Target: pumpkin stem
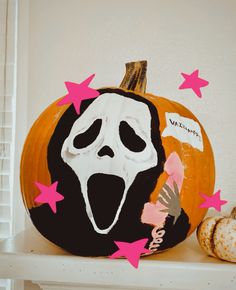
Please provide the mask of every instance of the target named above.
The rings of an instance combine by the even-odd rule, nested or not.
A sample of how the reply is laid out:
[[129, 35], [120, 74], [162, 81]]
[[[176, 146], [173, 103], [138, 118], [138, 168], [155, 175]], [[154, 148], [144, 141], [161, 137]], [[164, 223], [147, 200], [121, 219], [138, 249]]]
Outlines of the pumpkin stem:
[[139, 93], [145, 93], [146, 89], [146, 84], [147, 80], [146, 76], [147, 66], [147, 62], [148, 61], [144, 60], [142, 61], [132, 62], [126, 63], [126, 72], [124, 77], [120, 85], [120, 89], [121, 88], [133, 91]]
[[234, 207], [231, 212], [230, 217], [230, 218], [235, 219], [236, 219], [236, 207]]

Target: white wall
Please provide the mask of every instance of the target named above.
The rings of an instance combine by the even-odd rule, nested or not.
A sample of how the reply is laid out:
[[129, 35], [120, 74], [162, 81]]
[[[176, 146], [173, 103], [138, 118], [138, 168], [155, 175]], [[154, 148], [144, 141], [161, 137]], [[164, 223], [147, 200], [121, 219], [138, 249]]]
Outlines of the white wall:
[[[215, 0], [148, 0], [144, 1], [134, 0], [92, 0], [30, 0], [29, 38], [28, 97], [28, 123], [29, 127], [44, 108], [58, 97], [66, 93], [64, 81], [68, 80], [79, 82], [92, 73], [97, 73], [92, 85], [94, 87], [119, 85], [124, 73], [124, 64], [129, 61], [144, 59], [148, 59], [148, 86], [147, 91], [181, 102], [193, 111], [205, 128], [211, 141], [215, 154], [217, 174], [216, 179], [216, 189], [221, 188], [223, 199], [232, 199], [236, 203], [235, 181], [236, 171], [236, 136], [235, 132], [236, 116], [235, 112], [236, 104], [236, 32], [236, 0], [219, 1]], [[200, 75], [210, 82], [209, 86], [202, 89], [203, 99], [199, 100], [190, 90], [177, 90], [183, 80], [179, 72], [191, 73], [197, 67], [200, 71]]]

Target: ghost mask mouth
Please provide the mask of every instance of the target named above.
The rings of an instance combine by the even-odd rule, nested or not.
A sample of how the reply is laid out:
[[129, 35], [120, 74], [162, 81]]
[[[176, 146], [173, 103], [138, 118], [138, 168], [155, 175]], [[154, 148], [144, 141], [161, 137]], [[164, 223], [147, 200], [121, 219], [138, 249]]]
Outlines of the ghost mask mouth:
[[125, 182], [121, 177], [113, 175], [105, 174], [97, 173], [99, 174], [94, 174], [89, 178], [87, 187], [88, 189], [88, 198], [92, 213], [94, 221], [99, 229], [102, 230], [109, 228], [112, 223], [116, 217], [117, 213], [120, 208], [122, 200], [124, 195], [125, 187]]

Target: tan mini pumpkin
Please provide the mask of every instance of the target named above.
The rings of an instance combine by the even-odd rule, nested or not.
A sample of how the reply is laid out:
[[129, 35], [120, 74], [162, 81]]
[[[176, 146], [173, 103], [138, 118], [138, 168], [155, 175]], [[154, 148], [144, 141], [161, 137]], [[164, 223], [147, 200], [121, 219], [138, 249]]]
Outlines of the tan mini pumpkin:
[[204, 220], [199, 226], [197, 232], [197, 237], [200, 245], [205, 252], [210, 255], [224, 260], [232, 262], [236, 262], [236, 206], [232, 211], [230, 216], [226, 217], [221, 216], [209, 217]]

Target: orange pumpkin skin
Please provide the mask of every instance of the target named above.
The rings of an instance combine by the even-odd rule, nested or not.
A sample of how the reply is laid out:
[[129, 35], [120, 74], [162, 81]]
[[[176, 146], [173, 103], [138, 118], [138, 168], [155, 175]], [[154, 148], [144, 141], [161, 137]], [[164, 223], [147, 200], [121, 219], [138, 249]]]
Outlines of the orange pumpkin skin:
[[[180, 104], [162, 97], [155, 96], [150, 94], [135, 94], [149, 101], [156, 107], [159, 116], [161, 139], [164, 150], [167, 158], [172, 152], [176, 152], [179, 156], [184, 168], [184, 178], [182, 187], [180, 193], [180, 198], [181, 206], [189, 218], [190, 227], [188, 231], [187, 235], [191, 234], [195, 229], [199, 225], [206, 213], [206, 209], [199, 207], [203, 200], [198, 193], [204, 193], [207, 195], [212, 195], [214, 188], [215, 174], [214, 159], [212, 149], [208, 138], [203, 128], [197, 119], [190, 111]], [[58, 106], [59, 99], [46, 109], [39, 117], [33, 125], [29, 133], [25, 143], [21, 161], [21, 176], [20, 176], [22, 195], [26, 209], [30, 210], [42, 205], [35, 202], [35, 198], [40, 194], [39, 190], [35, 185], [35, 181], [39, 181], [43, 184], [47, 185], [52, 184], [47, 161], [47, 151], [50, 139], [60, 119], [70, 105]], [[162, 133], [166, 127], [166, 112], [171, 113], [176, 113], [183, 117], [191, 119], [197, 122], [200, 126], [202, 135], [203, 151], [198, 150], [187, 143], [184, 143], [172, 136], [163, 137]], [[168, 177], [167, 172], [162, 172], [158, 179], [155, 187], [150, 196], [149, 202], [156, 203], [160, 192]], [[107, 90], [118, 90], [125, 93], [133, 92], [123, 89], [111, 88]]]
[[[201, 208], [200, 210], [199, 206], [203, 201], [199, 194], [200, 193], [204, 193], [210, 196], [213, 194], [215, 181], [215, 169], [213, 152], [207, 135], [204, 129], [196, 117], [184, 106], [176, 102], [168, 100], [168, 99], [147, 94], [145, 97], [152, 101], [157, 108], [159, 114], [160, 124], [160, 130], [162, 133], [166, 126], [165, 113], [168, 112], [177, 112], [182, 116], [193, 120], [199, 123], [201, 129], [204, 146], [203, 144], [204, 150], [202, 152], [186, 143], [182, 143], [171, 136], [162, 138], [162, 142], [167, 156], [173, 151], [177, 152], [184, 166], [184, 180], [181, 192], [181, 202], [182, 206], [186, 211], [190, 219], [191, 227], [189, 233], [190, 234], [194, 231], [207, 212], [207, 209]], [[151, 197], [152, 201], [156, 200], [157, 195], [166, 179], [165, 172], [159, 178], [156, 188]]]

